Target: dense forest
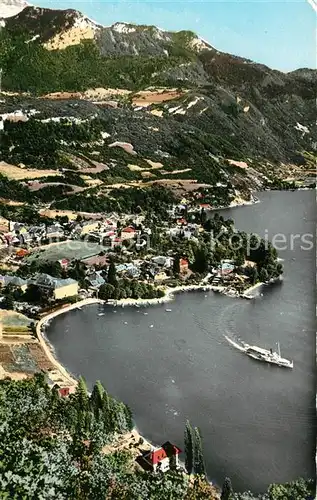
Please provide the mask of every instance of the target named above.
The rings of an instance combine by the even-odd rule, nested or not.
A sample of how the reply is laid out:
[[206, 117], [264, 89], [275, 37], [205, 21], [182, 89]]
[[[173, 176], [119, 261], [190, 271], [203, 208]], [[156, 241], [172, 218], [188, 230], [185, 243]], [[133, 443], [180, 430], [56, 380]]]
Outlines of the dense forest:
[[[13, 35], [5, 30], [1, 30], [0, 37], [0, 60], [4, 75], [3, 82], [6, 87], [18, 91], [27, 91], [37, 93], [44, 93], [58, 90], [69, 91], [76, 91], [94, 87], [103, 87], [139, 89], [152, 84], [161, 85], [175, 84], [167, 71], [183, 63], [190, 62], [192, 55], [184, 50], [177, 51], [175, 43], [173, 53], [168, 57], [161, 55], [150, 57], [145, 56], [136, 58], [130, 55], [121, 55], [109, 57], [102, 56], [95, 42], [87, 40], [78, 45], [68, 47], [64, 50], [49, 51], [39, 44], [26, 43], [29, 38], [28, 34]], [[186, 79], [178, 84], [186, 85]], [[25, 66], [25, 57], [29, 65]]]

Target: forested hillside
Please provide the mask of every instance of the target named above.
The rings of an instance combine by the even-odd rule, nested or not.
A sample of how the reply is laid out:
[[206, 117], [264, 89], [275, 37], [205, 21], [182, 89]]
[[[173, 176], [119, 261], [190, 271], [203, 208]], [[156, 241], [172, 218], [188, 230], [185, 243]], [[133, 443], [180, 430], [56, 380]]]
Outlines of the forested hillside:
[[[122, 434], [130, 431], [133, 425], [131, 412], [128, 407], [112, 398], [100, 383], [96, 383], [90, 396], [84, 381], [80, 379], [76, 393], [68, 398], [60, 396], [57, 389], [48, 386], [43, 375], [38, 373], [34, 378], [16, 382], [5, 380], [0, 382], [0, 498], [10, 500], [59, 499], [90, 500], [111, 499], [132, 500], [215, 500], [219, 498], [218, 490], [208, 485], [204, 477], [197, 476], [192, 480], [181, 470], [155, 474], [143, 471], [135, 464], [129, 451], [111, 451], [111, 447]], [[301, 480], [285, 485], [271, 485], [267, 494], [256, 497], [249, 493], [243, 494], [233, 493], [230, 480], [226, 479], [222, 492], [221, 500], [306, 500], [313, 497], [313, 483]]]

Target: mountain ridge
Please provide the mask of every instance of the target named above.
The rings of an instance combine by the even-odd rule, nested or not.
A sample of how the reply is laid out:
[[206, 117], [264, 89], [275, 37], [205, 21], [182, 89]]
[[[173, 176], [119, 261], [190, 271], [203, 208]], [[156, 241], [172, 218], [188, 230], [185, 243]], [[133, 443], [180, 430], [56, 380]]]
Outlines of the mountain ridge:
[[[198, 36], [191, 31], [169, 32], [153, 26], [139, 26], [128, 23], [116, 23], [109, 27], [100, 27], [77, 11], [71, 9], [67, 11], [27, 7], [17, 15], [7, 19], [0, 35], [0, 64], [3, 69], [2, 88], [15, 96], [5, 94], [0, 106], [4, 132], [2, 159], [8, 164], [44, 169], [56, 169], [61, 186], [70, 181], [90, 192], [90, 188], [74, 166], [88, 160], [85, 170], [90, 171], [89, 164], [98, 158], [102, 171], [93, 171], [90, 181], [102, 187], [95, 187], [93, 193], [102, 193], [106, 185], [157, 182], [175, 179], [174, 183], [192, 180], [200, 185], [208, 183], [219, 202], [225, 204], [234, 198], [249, 199], [251, 191], [269, 185], [279, 185], [285, 178], [304, 181], [310, 174], [316, 153], [316, 110], [315, 106], [317, 71], [304, 68], [286, 74], [241, 57], [221, 52], [204, 42], [197, 47]], [[92, 205], [78, 190], [68, 200], [72, 207]], [[45, 199], [51, 201], [58, 191], [44, 183], [46, 191]], [[148, 160], [161, 167], [149, 168]], [[73, 173], [65, 175], [65, 164]]]
[[[90, 18], [77, 9], [55, 9], [44, 7], [35, 6], [23, 0], [2, 0], [1, 5], [15, 6], [20, 9], [19, 12], [10, 15], [10, 18], [16, 18], [8, 21], [13, 23], [17, 22], [23, 25], [27, 17], [35, 19], [38, 16], [69, 17], [73, 16], [73, 22], [77, 21], [86, 22], [88, 26], [94, 27], [95, 31], [102, 30], [113, 30], [123, 34], [127, 34], [142, 29], [154, 29], [161, 33], [191, 33], [197, 38], [196, 46], [199, 50], [206, 49], [212, 49], [218, 54], [228, 54], [216, 49], [206, 40], [198, 34], [185, 30], [177, 31], [164, 29], [154, 25], [144, 25], [122, 21], [117, 21], [110, 25], [104, 25]], [[284, 74], [294, 74], [303, 71], [316, 72], [316, 69], [310, 68], [298, 68], [288, 72], [276, 69], [272, 69], [263, 63], [259, 62], [255, 62], [242, 56], [229, 54], [232, 58], [241, 58], [245, 62], [257, 65], [263, 68], [267, 68], [272, 71]], [[8, 16], [1, 15], [1, 8], [0, 11], [0, 19]], [[51, 46], [46, 48], [56, 49], [59, 47]]]

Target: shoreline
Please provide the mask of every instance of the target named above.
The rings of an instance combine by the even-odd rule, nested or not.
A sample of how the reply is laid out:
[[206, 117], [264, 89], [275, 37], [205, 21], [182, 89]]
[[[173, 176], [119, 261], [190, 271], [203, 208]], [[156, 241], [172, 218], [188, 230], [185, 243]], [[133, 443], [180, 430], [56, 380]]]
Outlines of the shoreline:
[[260, 282], [253, 285], [246, 290], [243, 294], [244, 298], [245, 297], [251, 298], [249, 296], [249, 294], [258, 288], [262, 287], [265, 283], [264, 282]]
[[222, 206], [217, 208], [212, 208], [208, 211], [214, 212], [212, 211], [223, 210], [227, 210], [233, 208], [248, 206], [252, 206], [256, 204], [261, 203], [261, 200], [257, 198], [253, 197], [253, 199], [249, 201], [244, 200], [242, 201], [231, 202], [230, 204], [226, 206]]
[[283, 280], [282, 276], [267, 283], [260, 282], [247, 288], [244, 292], [240, 293], [230, 287], [210, 285], [201, 283], [196, 285], [180, 285], [173, 288], [167, 287], [164, 290], [165, 294], [163, 297], [150, 299], [126, 299], [105, 301], [97, 298], [88, 298], [58, 309], [45, 315], [37, 321], [35, 329], [37, 338], [47, 358], [52, 364], [54, 368], [58, 373], [62, 382], [68, 385], [76, 386], [78, 381], [59, 361], [53, 347], [45, 336], [45, 330], [51, 320], [56, 317], [75, 309], [80, 309], [84, 306], [96, 304], [118, 306], [123, 308], [126, 306], [130, 307], [132, 306], [136, 307], [147, 306], [166, 303], [173, 301], [176, 294], [185, 292], [200, 291], [211, 291], [225, 295], [234, 298], [250, 299], [254, 298], [253, 292], [264, 285]]
[[44, 334], [46, 327], [51, 319], [66, 312], [68, 312], [74, 309], [79, 309], [83, 306], [98, 303], [104, 303], [99, 299], [85, 299], [83, 300], [65, 307], [61, 307], [61, 308], [49, 313], [40, 319], [36, 324], [35, 331], [36, 329], [36, 336], [45, 354], [48, 359], [52, 364], [57, 372], [58, 372], [63, 383], [69, 384], [73, 386], [77, 386], [77, 379], [71, 375], [68, 371], [58, 360], [56, 356], [53, 348]]
[[[118, 300], [110, 299], [109, 302], [104, 301], [104, 305], [111, 305], [124, 307], [127, 306], [134, 306], [151, 305], [167, 303], [173, 301], [175, 297], [175, 294], [183, 292], [200, 291], [212, 291], [216, 293], [220, 293], [229, 297], [238, 298], [252, 298], [251, 292], [266, 283], [260, 282], [247, 288], [242, 293], [238, 292], [233, 288], [226, 286], [217, 286], [209, 284], [187, 285], [179, 285], [175, 287], [166, 287], [164, 296], [159, 298], [147, 299], [141, 299], [143, 298], [135, 299], [130, 298], [128, 299], [122, 299]], [[277, 278], [278, 281], [280, 278]]]
[[[104, 300], [93, 298], [89, 298], [59, 309], [47, 314], [36, 323], [36, 335], [44, 352], [53, 365], [58, 374], [61, 381], [68, 386], [76, 387], [78, 381], [57, 358], [54, 348], [45, 336], [45, 330], [51, 319], [75, 309], [80, 309], [84, 306], [98, 304], [107, 304]], [[147, 305], [170, 302], [175, 298], [175, 294], [182, 292], [197, 291], [221, 291], [226, 294], [225, 287], [216, 287], [213, 285], [205, 285], [201, 284], [197, 285], [178, 286], [174, 288], [169, 288], [165, 290], [166, 294], [162, 298], [143, 300], [145, 299], [124, 299], [117, 301], [116, 305], [128, 306]], [[130, 439], [126, 436], [119, 438], [115, 445], [114, 450], [125, 449], [127, 438], [130, 443], [131, 439], [135, 446], [135, 450], [146, 449], [151, 450], [156, 447], [160, 446], [160, 444], [156, 444], [148, 438], [143, 435], [136, 422], [134, 422], [134, 427], [129, 433]], [[243, 294], [239, 294], [238, 297], [253, 298], [246, 295], [265, 284], [261, 282], [248, 288]], [[214, 483], [208, 480], [209, 484], [214, 485]], [[142, 440], [142, 444], [136, 445]], [[184, 463], [180, 465], [184, 468]], [[104, 451], [106, 452], [107, 445]]]
[[130, 307], [132, 306], [136, 307], [153, 305], [167, 303], [173, 301], [177, 293], [196, 291], [211, 291], [221, 293], [230, 297], [248, 298], [252, 298], [249, 294], [255, 289], [264, 283], [258, 283], [240, 294], [231, 289], [228, 290], [227, 287], [202, 284], [198, 285], [180, 285], [173, 288], [166, 288], [164, 297], [149, 299], [123, 299], [116, 301], [111, 299], [109, 302], [96, 298], [88, 298], [58, 309], [40, 318], [36, 324], [36, 336], [46, 356], [60, 375], [61, 380], [65, 383], [73, 385], [77, 385], [77, 380], [58, 360], [53, 347], [49, 342], [45, 335], [45, 331], [51, 319], [75, 309], [80, 309], [84, 306], [96, 304], [118, 306], [123, 308], [126, 306]]
[[197, 291], [220, 291], [220, 289], [224, 289], [226, 287], [217, 287], [210, 285], [200, 284], [202, 285], [179, 285], [175, 287], [167, 287], [164, 289], [165, 295], [162, 297], [150, 299], [141, 299], [143, 298], [136, 299], [122, 299], [115, 301], [108, 302], [104, 301], [106, 305], [114, 305], [123, 307], [128, 306], [133, 306], [152, 305], [166, 303], [170, 302], [175, 299], [174, 295], [178, 293], [184, 292]]

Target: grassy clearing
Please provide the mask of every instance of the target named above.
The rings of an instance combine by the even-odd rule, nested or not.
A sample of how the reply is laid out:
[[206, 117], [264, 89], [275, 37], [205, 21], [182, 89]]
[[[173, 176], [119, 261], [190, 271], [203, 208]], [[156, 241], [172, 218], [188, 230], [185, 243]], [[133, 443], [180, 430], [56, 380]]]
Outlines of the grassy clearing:
[[69, 241], [58, 244], [48, 245], [44, 247], [39, 250], [34, 252], [28, 256], [26, 260], [29, 262], [36, 260], [45, 261], [51, 261], [53, 262], [64, 258], [69, 260], [76, 259], [82, 259], [90, 257], [99, 253], [104, 250], [104, 247], [96, 243], [84, 241]]

